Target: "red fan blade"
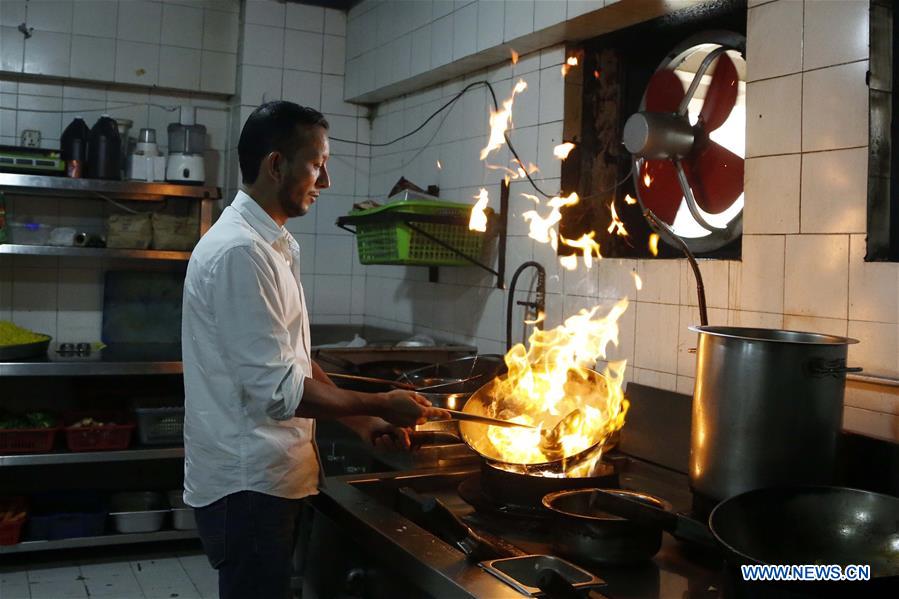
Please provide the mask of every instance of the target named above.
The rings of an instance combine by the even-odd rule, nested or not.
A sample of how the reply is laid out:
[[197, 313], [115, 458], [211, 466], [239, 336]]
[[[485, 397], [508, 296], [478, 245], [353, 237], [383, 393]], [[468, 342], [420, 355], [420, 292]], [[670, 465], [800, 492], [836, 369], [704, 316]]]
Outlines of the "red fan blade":
[[666, 70], [655, 71], [650, 79], [645, 92], [645, 111], [652, 112], [676, 112], [685, 93], [682, 83], [673, 70]]
[[637, 183], [640, 197], [644, 208], [651, 210], [656, 216], [669, 225], [673, 224], [674, 220], [683, 197], [683, 193], [678, 180], [677, 173], [673, 163], [668, 160], [645, 160], [641, 167]]
[[739, 78], [733, 62], [726, 53], [722, 53], [716, 60], [711, 82], [705, 96], [704, 102], [699, 117], [699, 121], [706, 133], [713, 131], [721, 126], [726, 120], [736, 102]]
[[730, 207], [743, 191], [744, 175], [744, 159], [717, 143], [711, 141], [694, 157], [683, 162], [685, 172], [697, 203], [702, 210], [711, 214], [718, 214]]

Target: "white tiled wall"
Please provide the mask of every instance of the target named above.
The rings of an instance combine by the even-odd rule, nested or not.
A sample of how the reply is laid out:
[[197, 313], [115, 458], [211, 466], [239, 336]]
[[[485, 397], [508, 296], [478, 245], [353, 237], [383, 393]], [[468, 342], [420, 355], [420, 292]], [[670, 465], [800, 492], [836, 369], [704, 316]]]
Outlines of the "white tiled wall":
[[[195, 91], [229, 94], [234, 93], [240, 0], [2, 0], [0, 8], [0, 71]], [[27, 38], [17, 29], [21, 23], [30, 29], [31, 36]]]
[[[861, 342], [850, 349], [850, 362], [873, 374], [899, 376], [899, 265], [864, 262], [866, 200], [868, 3], [863, 0], [816, 1], [780, 0], [755, 4], [748, 10], [748, 47], [746, 205], [741, 262], [702, 262], [711, 324], [803, 329], [857, 337]], [[693, 276], [684, 261], [604, 260], [592, 272], [560, 270], [552, 250], [525, 237], [519, 214], [531, 203], [518, 194], [529, 186], [513, 181], [507, 270], [533, 257], [549, 267], [548, 323], [552, 326], [581, 307], [628, 295], [633, 302], [621, 322], [621, 339], [612, 356], [629, 359], [629, 379], [687, 393], [693, 392], [696, 336], [687, 327], [698, 322]], [[406, 327], [474, 343], [483, 351], [502, 351], [506, 292], [496, 290], [491, 276], [474, 269], [440, 269], [441, 283], [429, 284], [421, 268], [367, 267], [365, 322]], [[515, 100], [513, 140], [521, 156], [541, 167], [538, 183], [550, 192], [558, 188], [558, 163], [547, 154], [559, 132], [562, 116], [561, 47], [525, 55], [515, 67], [507, 65], [472, 74], [378, 105], [372, 125], [373, 141], [385, 141], [410, 130], [467, 83], [484, 78], [494, 81], [501, 99], [519, 77], [528, 81], [528, 90]], [[487, 185], [495, 207], [501, 174], [485, 169], [476, 155], [487, 139], [487, 104], [480, 90], [457, 105], [439, 129], [433, 124], [409, 140], [372, 153], [371, 195], [381, 198], [401, 174], [421, 185], [438, 183], [446, 199], [471, 202], [479, 186]], [[899, 396], [887, 388], [850, 383], [846, 395], [846, 427], [867, 434], [899, 440]], [[376, 54], [380, 47], [373, 12], [390, 10], [391, 2], [366, 1], [351, 10], [349, 27], [361, 40], [349, 48], [347, 66]], [[391, 26], [442, 31], [435, 2], [430, 22], [419, 9]], [[515, 3], [537, 23], [560, 18], [561, 11], [551, 3]], [[479, 24], [500, 19], [502, 2], [478, 2]], [[452, 37], [438, 42], [447, 48], [469, 47], [452, 29]], [[639, 272], [645, 285], [640, 292], [635, 291], [631, 272]], [[506, 28], [523, 27], [516, 17], [502, 20]], [[494, 37], [487, 45], [500, 43], [495, 29], [486, 30]], [[468, 6], [457, 2], [453, 16]]]

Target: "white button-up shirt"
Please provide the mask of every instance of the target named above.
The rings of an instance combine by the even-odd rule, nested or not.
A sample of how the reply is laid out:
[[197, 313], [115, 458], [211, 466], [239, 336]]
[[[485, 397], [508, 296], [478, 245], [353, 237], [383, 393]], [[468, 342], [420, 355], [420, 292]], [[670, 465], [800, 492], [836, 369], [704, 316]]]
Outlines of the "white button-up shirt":
[[298, 498], [317, 493], [319, 469], [314, 442], [314, 421], [293, 416], [303, 395], [305, 377], [312, 377], [308, 318], [299, 270], [299, 246], [289, 232], [279, 225], [248, 195], [241, 192], [195, 247], [189, 263], [184, 288], [182, 322], [182, 341], [185, 393], [185, 503], [195, 507], [203, 507], [231, 493], [250, 490], [287, 498]]

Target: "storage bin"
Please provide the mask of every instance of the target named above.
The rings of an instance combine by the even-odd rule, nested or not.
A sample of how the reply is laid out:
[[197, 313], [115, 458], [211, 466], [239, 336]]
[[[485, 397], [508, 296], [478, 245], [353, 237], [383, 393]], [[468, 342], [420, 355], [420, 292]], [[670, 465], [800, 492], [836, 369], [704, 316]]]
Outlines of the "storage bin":
[[0, 452], [9, 453], [38, 453], [52, 450], [59, 427], [48, 428], [10, 429], [0, 429]]
[[[120, 413], [111, 413], [96, 412], [92, 413], [73, 413], [66, 416], [64, 420], [67, 445], [71, 451], [106, 451], [127, 449], [130, 443], [131, 435], [135, 427], [134, 423], [128, 421], [127, 417]], [[112, 423], [99, 426], [75, 426], [74, 424], [88, 417], [103, 423]]]
[[156, 408], [136, 408], [138, 436], [141, 444], [150, 445], [183, 444], [184, 407], [158, 407]]
[[[438, 201], [414, 200], [402, 200], [375, 208], [352, 212], [349, 216], [354, 218], [359, 259], [362, 264], [385, 264], [439, 266], [463, 266], [471, 263], [449, 249], [440, 245], [403, 222], [366, 222], [366, 218], [387, 213], [460, 217], [466, 218], [470, 215], [471, 205]], [[413, 223], [415, 227], [421, 230], [474, 259], [480, 258], [484, 233], [469, 230], [467, 224]]]
[[27, 517], [27, 506], [24, 497], [16, 496], [14, 497], [0, 498], [0, 545], [13, 545], [19, 542], [22, 530]]
[[104, 534], [107, 510], [104, 499], [98, 492], [65, 490], [36, 494], [31, 499], [32, 509], [26, 528], [26, 540], [54, 540], [83, 537], [98, 536]]
[[110, 515], [113, 519], [116, 530], [121, 533], [132, 533], [153, 532], [161, 530], [165, 516], [170, 512], [165, 506], [165, 502], [161, 493], [149, 491], [129, 492], [114, 494], [110, 500]]
[[178, 530], [193, 530], [197, 528], [194, 509], [183, 502], [183, 491], [179, 489], [168, 492], [169, 503], [172, 509], [173, 519], [173, 527]]
[[45, 224], [33, 222], [12, 221], [7, 223], [10, 243], [28, 245], [46, 245], [49, 240], [50, 232], [54, 227]]

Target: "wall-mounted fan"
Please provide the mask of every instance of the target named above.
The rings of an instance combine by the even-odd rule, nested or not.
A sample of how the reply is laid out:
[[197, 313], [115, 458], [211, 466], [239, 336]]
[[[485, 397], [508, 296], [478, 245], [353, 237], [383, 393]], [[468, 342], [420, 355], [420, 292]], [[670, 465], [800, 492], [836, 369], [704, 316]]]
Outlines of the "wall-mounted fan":
[[742, 234], [743, 183], [745, 146], [745, 37], [734, 32], [712, 31], [690, 37], [668, 54], [651, 77], [643, 96], [639, 111], [628, 118], [623, 131], [624, 146], [633, 156], [633, 174], [636, 192], [642, 208], [653, 212], [664, 224], [661, 237], [674, 246], [671, 234], [681, 238], [693, 252], [707, 252], [723, 247]]

